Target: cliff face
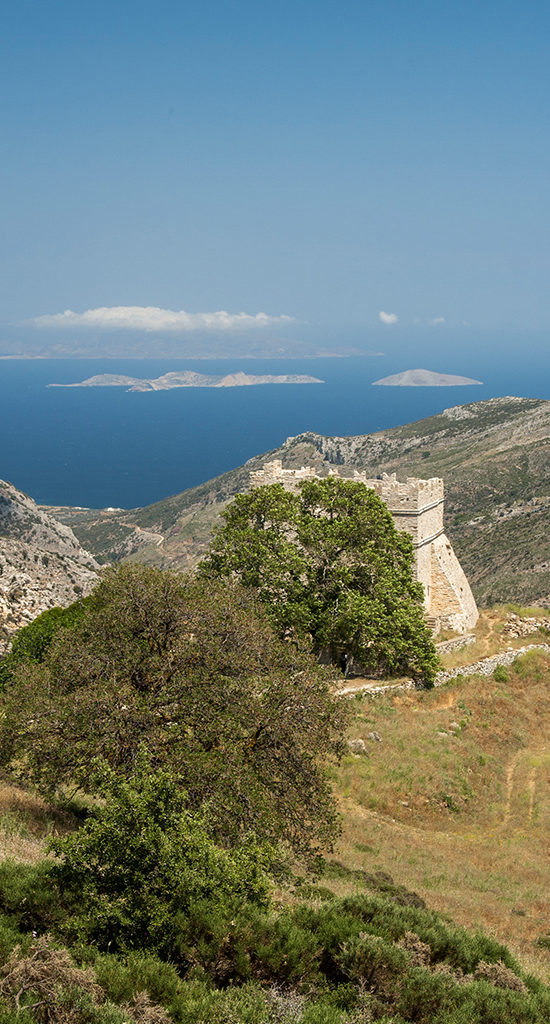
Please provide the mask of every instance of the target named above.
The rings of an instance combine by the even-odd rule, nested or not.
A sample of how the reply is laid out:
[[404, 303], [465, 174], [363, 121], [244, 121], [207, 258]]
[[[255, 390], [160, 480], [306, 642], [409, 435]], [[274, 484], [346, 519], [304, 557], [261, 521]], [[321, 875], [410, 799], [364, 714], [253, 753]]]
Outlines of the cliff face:
[[67, 605], [89, 592], [96, 581], [99, 567], [93, 557], [83, 549], [70, 528], [38, 508], [30, 498], [8, 483], [0, 480], [0, 655], [8, 645], [10, 635], [48, 608]]

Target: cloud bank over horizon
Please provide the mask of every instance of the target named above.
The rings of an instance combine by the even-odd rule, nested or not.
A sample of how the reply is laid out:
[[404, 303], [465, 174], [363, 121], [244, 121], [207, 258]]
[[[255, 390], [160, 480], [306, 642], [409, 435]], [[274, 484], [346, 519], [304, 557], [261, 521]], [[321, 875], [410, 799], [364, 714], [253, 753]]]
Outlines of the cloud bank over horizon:
[[23, 325], [41, 328], [91, 328], [96, 329], [154, 331], [158, 332], [221, 331], [240, 329], [260, 328], [294, 322], [294, 318], [287, 315], [272, 316], [265, 313], [249, 314], [243, 312], [232, 314], [224, 310], [201, 313], [189, 313], [183, 310], [178, 311], [149, 306], [115, 306], [90, 309], [80, 314], [68, 309], [62, 313], [42, 315], [25, 321]]

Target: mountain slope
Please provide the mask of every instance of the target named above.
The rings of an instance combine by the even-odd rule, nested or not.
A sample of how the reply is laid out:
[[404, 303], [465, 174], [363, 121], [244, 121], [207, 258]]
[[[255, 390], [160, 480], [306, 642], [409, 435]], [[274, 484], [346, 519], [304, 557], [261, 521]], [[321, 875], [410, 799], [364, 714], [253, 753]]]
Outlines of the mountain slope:
[[40, 612], [57, 605], [67, 605], [89, 591], [97, 578], [98, 565], [92, 556], [82, 548], [71, 529], [43, 511], [27, 496], [8, 483], [0, 480], [0, 654], [11, 633], [37, 616]]
[[408, 475], [423, 477], [443, 476], [446, 493], [446, 530], [481, 604], [514, 600], [550, 605], [550, 402], [518, 398], [499, 398], [456, 407], [422, 421], [368, 435], [329, 438], [309, 432], [286, 440], [280, 448], [251, 459], [248, 463], [211, 481], [144, 508], [120, 513], [59, 510], [56, 514], [71, 525], [82, 543], [103, 560], [128, 557], [182, 569], [194, 566], [203, 553], [225, 503], [248, 486], [249, 472], [272, 458], [281, 458], [284, 466], [314, 465], [321, 474], [336, 465], [343, 474], [359, 468], [374, 476], [383, 472], [395, 472], [402, 480]]

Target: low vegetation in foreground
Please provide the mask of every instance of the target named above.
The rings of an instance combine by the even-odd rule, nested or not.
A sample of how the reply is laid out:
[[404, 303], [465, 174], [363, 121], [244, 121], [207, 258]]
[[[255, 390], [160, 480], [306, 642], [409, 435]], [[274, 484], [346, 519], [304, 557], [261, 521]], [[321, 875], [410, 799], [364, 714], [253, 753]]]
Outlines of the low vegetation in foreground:
[[[92, 596], [63, 612], [46, 613], [19, 634], [0, 667], [3, 690], [0, 726], [5, 780], [0, 799], [4, 857], [0, 863], [0, 1024], [500, 1024], [545, 1024], [550, 1018], [550, 990], [544, 982], [550, 947], [547, 860], [550, 703], [549, 656], [539, 651], [486, 678], [459, 678], [441, 689], [336, 698], [333, 684], [337, 669], [321, 669], [299, 632], [283, 638], [258, 600], [232, 579], [188, 580], [137, 565], [108, 571]], [[481, 621], [475, 656], [497, 645], [506, 628], [493, 612]]]
[[[209, 894], [167, 918], [161, 931], [102, 931], [106, 917], [91, 908], [90, 866], [76, 856], [75, 841], [70, 839], [64, 860], [22, 870], [4, 862], [0, 870], [0, 978], [1, 1020], [8, 1024], [33, 1021], [102, 1024], [182, 1022], [208, 1024], [355, 1024], [366, 1022], [437, 1024], [542, 1024], [550, 1017], [550, 992], [543, 983], [523, 972], [506, 947], [479, 933], [468, 932], [427, 908], [419, 897], [380, 878], [365, 879], [362, 892], [338, 899], [325, 887], [304, 882], [287, 907], [253, 897]], [[118, 889], [116, 899], [125, 901], [113, 918], [144, 912], [141, 892]], [[82, 892], [59, 885], [67, 866], [88, 876]], [[106, 854], [107, 874], [96, 871], [96, 881], [103, 889], [118, 860], [130, 858], [129, 851], [112, 859]], [[131, 850], [143, 852], [144, 836], [131, 843]], [[88, 825], [89, 833], [101, 820], [101, 815]]]

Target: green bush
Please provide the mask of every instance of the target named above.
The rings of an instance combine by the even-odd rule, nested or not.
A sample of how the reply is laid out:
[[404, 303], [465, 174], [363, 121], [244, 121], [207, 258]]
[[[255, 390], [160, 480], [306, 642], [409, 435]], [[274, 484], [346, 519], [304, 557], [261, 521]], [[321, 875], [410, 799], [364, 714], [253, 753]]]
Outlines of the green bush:
[[417, 967], [411, 969], [401, 980], [396, 1001], [396, 1010], [408, 1021], [413, 1021], [417, 1024], [435, 1024], [435, 1021], [449, 1021], [448, 1014], [453, 1004], [452, 994], [458, 987], [448, 975], [430, 973], [430, 971]]
[[66, 608], [56, 607], [46, 610], [35, 618], [32, 622], [18, 630], [12, 640], [10, 652], [0, 659], [0, 688], [4, 688], [7, 684], [13, 680], [16, 668], [23, 663], [38, 664], [42, 663], [55, 635], [64, 628], [72, 628], [82, 617], [89, 599], [85, 599], [75, 602]]
[[141, 755], [130, 781], [124, 781], [105, 767], [100, 788], [105, 801], [77, 832], [52, 841], [51, 846], [61, 861], [51, 865], [50, 872], [60, 891], [68, 896], [79, 909], [73, 917], [76, 933], [94, 941], [102, 948], [111, 950], [131, 948], [170, 953], [173, 946], [174, 922], [188, 915], [194, 904], [207, 902], [215, 908], [239, 901], [267, 905], [269, 887], [266, 874], [274, 851], [251, 840], [230, 853], [220, 848], [212, 839], [205, 819], [189, 811], [176, 777], [168, 771], [153, 772], [146, 756]]
[[50, 862], [43, 862], [35, 866], [25, 865], [7, 860], [0, 862], [0, 910], [3, 914], [7, 927], [12, 927], [22, 932], [37, 932], [56, 931], [62, 928], [69, 912], [67, 900], [63, 898], [52, 881]]
[[92, 961], [98, 982], [110, 1000], [118, 1004], [131, 1002], [137, 993], [146, 992], [152, 1001], [169, 1009], [176, 1006], [182, 989], [182, 981], [174, 966], [151, 954], [130, 953], [125, 957], [108, 954], [96, 955]]
[[366, 986], [368, 990], [381, 995], [387, 999], [392, 999], [399, 987], [399, 982], [409, 971], [411, 964], [410, 956], [402, 949], [378, 936], [378, 935], [361, 934], [343, 946], [340, 954], [339, 961], [346, 975], [353, 981]]
[[10, 1008], [0, 999], [0, 1024], [36, 1024], [36, 1020], [32, 1015], [30, 1011], [24, 1009]]
[[[547, 1024], [550, 1019], [550, 991], [542, 982], [522, 975], [510, 953], [494, 940], [459, 927], [433, 911], [402, 903], [402, 893], [365, 892], [315, 906], [300, 904], [282, 909], [267, 905], [263, 889], [253, 898], [235, 882], [235, 865], [210, 840], [206, 827], [173, 801], [172, 780], [149, 773], [147, 787], [143, 776], [117, 806], [121, 816], [111, 815], [112, 794], [106, 793], [106, 804], [71, 839], [83, 839], [76, 862], [77, 871], [62, 902], [53, 877], [60, 881], [66, 865], [24, 869], [18, 880], [10, 864], [0, 868], [0, 947], [4, 961], [19, 938], [23, 959], [43, 940], [18, 935], [18, 926], [26, 929], [50, 918], [59, 937], [80, 935], [111, 945], [108, 953], [91, 944], [72, 947], [72, 962], [95, 970], [88, 983], [98, 985], [104, 996], [95, 1002], [85, 989], [65, 992], [78, 1024], [161, 1024], [166, 1015], [176, 1024], [363, 1024], [369, 1020], [391, 1024]], [[99, 886], [92, 868], [99, 865], [98, 844], [89, 840], [103, 836], [102, 858], [107, 872]], [[187, 878], [195, 872], [194, 888], [182, 890], [175, 878]], [[23, 1015], [15, 1022], [8, 1004], [4, 1024], [30, 1024]], [[98, 924], [93, 925], [93, 911], [103, 901], [105, 908]], [[106, 832], [87, 831], [96, 823], [110, 824]], [[66, 952], [53, 942], [50, 947], [67, 963]], [[122, 892], [127, 898], [123, 908], [125, 931], [120, 932]], [[58, 891], [57, 917], [51, 913], [52, 896]], [[139, 815], [147, 803], [151, 829]], [[74, 914], [79, 899], [84, 900], [84, 914]], [[148, 858], [153, 848], [158, 852], [154, 868]], [[111, 894], [108, 878], [120, 886]], [[216, 874], [221, 863], [228, 876]], [[114, 859], [115, 833], [119, 851]]]
[[[449, 992], [439, 1006], [432, 1004], [432, 1014], [415, 1018], [421, 1023], [430, 1024], [545, 1024], [550, 1018], [550, 1002], [547, 989], [546, 995], [540, 998], [511, 991], [504, 991], [486, 982], [479, 981], [466, 984], [455, 985]], [[409, 1004], [398, 1007], [402, 1013], [404, 1009], [408, 1012], [417, 1005], [422, 993], [414, 994], [414, 980], [408, 990]]]
[[381, 935], [389, 941], [396, 942], [408, 931], [414, 931], [421, 940], [430, 945], [434, 962], [443, 961], [467, 974], [473, 972], [480, 960], [491, 962], [503, 961], [507, 967], [517, 972], [518, 965], [506, 948], [494, 940], [479, 933], [472, 933], [457, 926], [448, 924], [436, 913], [412, 906], [404, 906], [380, 897], [367, 895], [348, 896], [339, 902], [341, 908], [363, 923], [363, 930]]
[[16, 945], [20, 943], [21, 939], [21, 935], [13, 920], [4, 915], [0, 915], [0, 966], [3, 965]]

